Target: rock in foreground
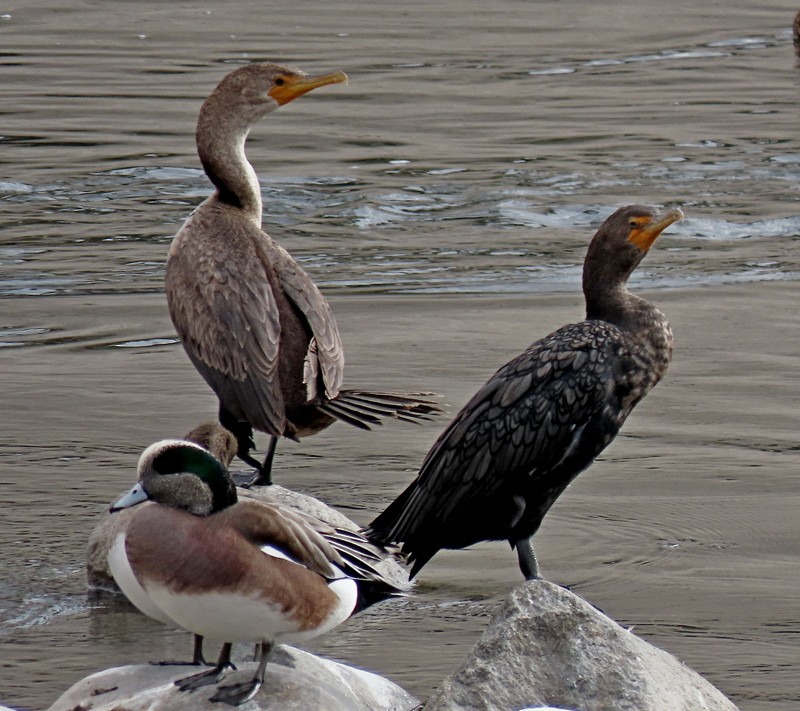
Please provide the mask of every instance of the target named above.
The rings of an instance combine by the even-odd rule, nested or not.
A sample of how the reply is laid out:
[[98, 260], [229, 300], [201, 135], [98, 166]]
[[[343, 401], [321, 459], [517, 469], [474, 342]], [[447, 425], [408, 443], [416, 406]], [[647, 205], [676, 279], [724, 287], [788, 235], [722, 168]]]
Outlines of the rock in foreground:
[[[409, 711], [419, 706], [417, 700], [395, 684], [374, 674], [321, 658], [291, 647], [281, 646], [275, 652], [275, 662], [268, 665], [264, 684], [255, 698], [241, 707], [250, 711], [309, 711], [316, 708], [331, 711]], [[213, 685], [186, 692], [179, 691], [172, 681], [197, 672], [199, 668], [187, 665], [171, 666], [135, 665], [102, 671], [83, 679], [66, 692], [50, 707], [49, 711], [74, 711], [78, 709], [96, 711], [206, 711], [230, 708], [224, 704], [208, 702], [215, 689]], [[255, 671], [255, 663], [237, 664], [238, 670], [228, 672], [220, 683], [224, 685], [249, 679]]]
[[539, 580], [529, 582], [514, 590], [497, 613], [461, 668], [447, 679], [425, 706], [425, 711], [490, 711], [548, 706], [585, 711], [733, 711], [737, 707], [712, 685], [671, 655], [649, 644], [623, 628], [574, 594], [554, 584]]

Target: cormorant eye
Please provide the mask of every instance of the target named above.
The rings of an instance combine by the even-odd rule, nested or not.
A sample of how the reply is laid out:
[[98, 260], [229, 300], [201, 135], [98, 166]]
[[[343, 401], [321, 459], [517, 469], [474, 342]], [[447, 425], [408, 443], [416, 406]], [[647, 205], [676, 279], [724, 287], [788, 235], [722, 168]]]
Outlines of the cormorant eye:
[[639, 224], [637, 220], [631, 218], [630, 225], [631, 228], [635, 228], [639, 226]]
[[284, 78], [282, 77], [276, 77], [273, 83], [277, 86], [283, 86], [285, 82]]

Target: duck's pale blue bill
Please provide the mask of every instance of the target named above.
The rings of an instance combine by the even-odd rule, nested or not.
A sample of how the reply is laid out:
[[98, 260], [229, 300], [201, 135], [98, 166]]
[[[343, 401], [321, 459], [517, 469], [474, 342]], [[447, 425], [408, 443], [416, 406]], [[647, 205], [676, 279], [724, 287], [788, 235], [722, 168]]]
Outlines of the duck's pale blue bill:
[[131, 507], [148, 500], [148, 496], [141, 483], [137, 483], [132, 489], [111, 505], [110, 510], [112, 512]]

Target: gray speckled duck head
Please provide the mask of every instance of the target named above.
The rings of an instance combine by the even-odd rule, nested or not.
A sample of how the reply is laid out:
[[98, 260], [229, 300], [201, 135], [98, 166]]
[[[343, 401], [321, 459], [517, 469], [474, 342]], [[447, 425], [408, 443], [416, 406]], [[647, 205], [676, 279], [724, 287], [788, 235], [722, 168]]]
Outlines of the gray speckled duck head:
[[139, 480], [133, 488], [110, 507], [112, 512], [131, 507], [148, 500], [201, 516], [205, 516], [233, 505], [237, 500], [235, 486], [225, 466], [203, 447], [193, 442], [181, 440], [162, 440], [151, 445], [142, 453], [138, 465]]

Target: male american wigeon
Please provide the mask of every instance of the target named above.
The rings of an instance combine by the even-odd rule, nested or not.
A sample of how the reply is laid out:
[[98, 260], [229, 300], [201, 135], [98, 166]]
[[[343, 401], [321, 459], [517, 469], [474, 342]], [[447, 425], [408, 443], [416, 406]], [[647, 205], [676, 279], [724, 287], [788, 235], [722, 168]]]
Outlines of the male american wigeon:
[[150, 500], [156, 504], [141, 506], [112, 544], [108, 556], [111, 574], [131, 602], [144, 613], [160, 621], [225, 643], [215, 667], [175, 682], [183, 691], [218, 682], [229, 663], [232, 642], [248, 642], [260, 644], [260, 660], [255, 676], [247, 682], [219, 687], [210, 700], [238, 705], [254, 697], [261, 686], [272, 647], [277, 642], [299, 642], [331, 630], [364, 606], [402, 591], [373, 567], [380, 559], [378, 550], [357, 533], [335, 529], [301, 512], [277, 504], [237, 500], [236, 489], [224, 465], [198, 443], [179, 440], [164, 440], [147, 447], [138, 462], [139, 483], [111, 507], [112, 513]]

